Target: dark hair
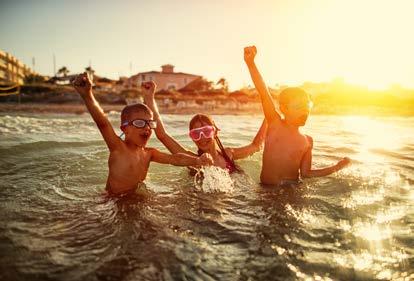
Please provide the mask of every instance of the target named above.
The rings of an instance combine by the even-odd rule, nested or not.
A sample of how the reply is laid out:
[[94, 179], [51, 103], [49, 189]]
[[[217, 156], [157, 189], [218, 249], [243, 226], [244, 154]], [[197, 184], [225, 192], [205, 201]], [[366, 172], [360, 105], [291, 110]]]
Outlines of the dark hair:
[[121, 112], [121, 123], [122, 123], [130, 120], [128, 120], [133, 113], [139, 112], [143, 112], [147, 113], [151, 115], [152, 113], [151, 109], [146, 105], [142, 103], [134, 103], [136, 104], [132, 104], [125, 106]]
[[[203, 123], [205, 123], [214, 127], [218, 130], [218, 128], [215, 124], [213, 120], [210, 116], [203, 114], [196, 114], [190, 121], [189, 126], [189, 130], [193, 129], [196, 122]], [[215, 140], [219, 147], [222, 155], [226, 161], [226, 162], [230, 163], [230, 164], [234, 170], [239, 170], [234, 161], [234, 160], [230, 159], [230, 158], [225, 151], [224, 147], [217, 134], [215, 136]], [[198, 149], [197, 153], [200, 157], [204, 152], [201, 149]]]

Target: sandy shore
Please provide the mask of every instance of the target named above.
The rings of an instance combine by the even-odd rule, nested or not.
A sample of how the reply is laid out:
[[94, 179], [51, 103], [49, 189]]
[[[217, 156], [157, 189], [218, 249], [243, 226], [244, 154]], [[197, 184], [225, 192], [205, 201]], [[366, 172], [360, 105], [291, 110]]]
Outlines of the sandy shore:
[[[29, 103], [24, 103], [20, 104], [14, 103], [0, 103], [0, 113], [6, 114], [9, 113], [33, 113], [37, 114], [48, 113], [60, 114], [58, 113], [71, 114], [80, 114], [87, 113], [86, 105], [80, 104], [51, 104]], [[231, 114], [232, 115], [244, 115], [249, 114], [258, 115], [262, 112], [255, 110], [231, 110], [223, 108], [206, 109], [202, 108], [187, 108], [165, 107], [159, 107], [160, 112], [163, 114], [190, 114], [201, 113], [219, 115]], [[105, 112], [115, 111], [120, 112], [125, 105], [115, 104], [101, 104], [101, 105]]]
[[[0, 103], [0, 114], [82, 114], [87, 113], [86, 105], [81, 104], [77, 104], [35, 103], [24, 103], [20, 104], [14, 103]], [[321, 106], [313, 108], [311, 115], [353, 115], [376, 116], [414, 116], [414, 110], [412, 107], [400, 108], [388, 108], [372, 106], [359, 107], [357, 106]], [[253, 108], [232, 109], [224, 108], [182, 107], [164, 106], [159, 106], [159, 109], [162, 114], [182, 114], [189, 115], [199, 113], [214, 115], [262, 115], [261, 107]], [[119, 104], [101, 104], [105, 112], [115, 111], [116, 112], [120, 112], [125, 105]]]

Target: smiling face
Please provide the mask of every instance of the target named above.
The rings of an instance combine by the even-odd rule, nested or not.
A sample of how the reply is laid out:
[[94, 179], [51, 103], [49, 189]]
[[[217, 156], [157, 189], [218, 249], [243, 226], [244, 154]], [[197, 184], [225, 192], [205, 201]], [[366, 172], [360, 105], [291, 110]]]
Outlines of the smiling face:
[[[120, 126], [122, 130], [125, 134], [125, 141], [136, 145], [141, 147], [145, 147], [152, 133], [151, 129], [147, 123], [144, 128], [138, 128], [132, 124]], [[153, 116], [152, 112], [146, 106], [142, 104], [136, 104], [129, 106], [125, 107], [121, 114], [121, 120], [122, 124], [128, 122], [139, 119], [144, 120], [152, 120]]]
[[[216, 129], [215, 131], [211, 138], [206, 138], [204, 134], [202, 134], [200, 139], [198, 140], [193, 140], [193, 141], [197, 146], [198, 148], [204, 152], [210, 151], [211, 150], [216, 149], [214, 137], [218, 134]], [[198, 114], [194, 116], [190, 122], [189, 130], [201, 128], [207, 126], [213, 126], [215, 129], [214, 122], [207, 116], [202, 114]]]
[[289, 124], [297, 127], [305, 125], [309, 115], [312, 104], [308, 94], [300, 88], [287, 88], [282, 91], [279, 97], [280, 108], [285, 117], [285, 121]]

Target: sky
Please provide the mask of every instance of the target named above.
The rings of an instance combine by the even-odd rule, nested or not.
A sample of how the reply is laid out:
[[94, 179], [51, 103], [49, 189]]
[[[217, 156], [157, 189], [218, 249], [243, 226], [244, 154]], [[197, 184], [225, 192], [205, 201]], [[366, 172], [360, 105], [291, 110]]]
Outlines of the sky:
[[243, 60], [243, 46], [256, 45], [258, 50], [256, 62], [268, 86], [282, 85], [298, 86], [306, 81], [323, 82], [341, 77], [347, 82], [380, 89], [396, 84], [414, 89], [414, 16], [414, 1], [406, 0], [359, 0], [272, 0], [145, 0], [125, 1], [85, 0], [81, 1], [39, 0], [0, 0], [0, 49], [10, 53], [31, 67], [34, 58], [36, 71], [45, 75], [53, 75], [53, 54], [56, 58], [56, 69], [65, 66], [73, 73], [82, 72], [90, 63], [98, 75], [116, 79], [120, 76], [129, 76], [143, 71], [160, 70], [160, 66], [167, 63], [175, 65], [175, 71], [201, 75], [209, 80], [216, 81], [222, 77], [227, 79], [232, 90], [252, 84]]

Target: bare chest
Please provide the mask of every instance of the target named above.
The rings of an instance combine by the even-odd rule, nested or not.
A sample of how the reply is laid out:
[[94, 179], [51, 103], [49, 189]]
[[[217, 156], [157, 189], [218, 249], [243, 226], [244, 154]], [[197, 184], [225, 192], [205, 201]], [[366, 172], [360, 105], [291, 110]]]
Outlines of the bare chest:
[[268, 135], [265, 142], [265, 154], [272, 158], [291, 162], [296, 163], [300, 162], [308, 147], [308, 143], [306, 137], [298, 133], [287, 132], [283, 130], [278, 130], [280, 131], [270, 132]]
[[125, 176], [133, 178], [137, 175], [140, 179], [143, 175], [144, 178], [149, 167], [150, 161], [150, 157], [149, 153], [141, 152], [133, 153], [123, 152], [119, 152], [111, 153], [108, 162], [110, 170], [110, 173], [116, 172], [118, 176], [125, 177]]

